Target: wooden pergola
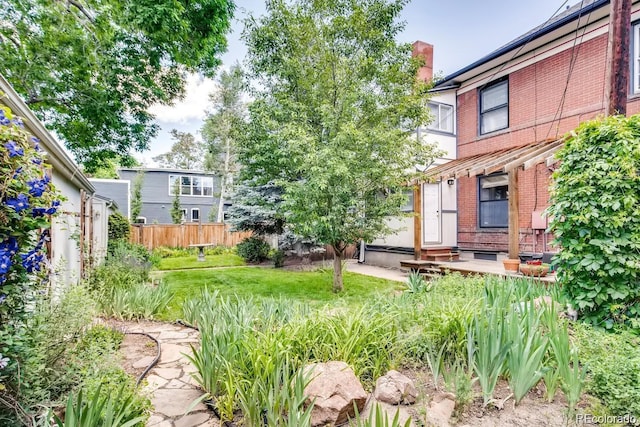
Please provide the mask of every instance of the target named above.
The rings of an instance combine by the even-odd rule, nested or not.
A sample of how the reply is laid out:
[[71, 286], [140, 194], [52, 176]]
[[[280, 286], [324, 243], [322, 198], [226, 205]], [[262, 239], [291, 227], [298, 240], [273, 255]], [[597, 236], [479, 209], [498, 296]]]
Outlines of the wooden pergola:
[[480, 175], [487, 175], [498, 172], [507, 173], [509, 194], [508, 203], [508, 212], [509, 258], [517, 259], [519, 251], [519, 216], [518, 169], [522, 167], [524, 171], [546, 161], [548, 167], [556, 162], [554, 153], [564, 145], [564, 138], [534, 143], [466, 157], [454, 160], [427, 170], [425, 174], [425, 182], [436, 182], [465, 177], [472, 177]]

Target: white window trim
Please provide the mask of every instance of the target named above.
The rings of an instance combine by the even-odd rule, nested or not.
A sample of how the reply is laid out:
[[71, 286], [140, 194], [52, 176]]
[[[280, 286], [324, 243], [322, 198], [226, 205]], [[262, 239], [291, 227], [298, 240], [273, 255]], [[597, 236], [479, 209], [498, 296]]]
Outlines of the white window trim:
[[[213, 198], [214, 194], [214, 185], [212, 176], [198, 175], [172, 175], [174, 174], [168, 176], [168, 196], [174, 196], [171, 180], [173, 177], [177, 177], [181, 181], [183, 177], [187, 177], [191, 178], [191, 183], [190, 185], [191, 193], [193, 193], [193, 178], [207, 179], [211, 179], [212, 183], [211, 188], [211, 195], [204, 195], [184, 194], [180, 194], [181, 197], [192, 197], [209, 198]], [[180, 189], [182, 186], [180, 183]]]
[[[510, 124], [509, 109], [510, 102], [509, 97], [509, 82], [507, 79], [501, 80], [489, 83], [480, 89], [478, 93], [478, 133], [481, 135], [487, 135], [501, 130], [508, 129]], [[490, 108], [485, 111], [482, 110], [482, 95], [484, 91], [500, 85], [505, 85], [507, 93], [507, 99], [506, 103], [500, 105], [495, 107]], [[483, 115], [490, 112], [497, 111], [502, 109], [506, 109], [507, 114], [507, 118], [506, 125], [503, 127], [494, 129], [490, 131], [482, 132], [482, 123]]]
[[[192, 208], [191, 211], [191, 222], [199, 222], [200, 220], [200, 209], [198, 208]], [[193, 216], [194, 212], [197, 212], [198, 214], [198, 218], [196, 219], [195, 220]]]
[[[455, 124], [455, 111], [454, 106], [449, 104], [433, 101], [429, 101], [428, 104], [432, 105], [437, 106], [438, 110], [438, 116], [432, 122], [427, 125], [427, 131], [433, 131], [440, 132], [448, 134], [454, 134]], [[450, 109], [451, 119], [451, 129], [443, 129], [434, 125], [441, 123], [442, 111], [443, 107]]]

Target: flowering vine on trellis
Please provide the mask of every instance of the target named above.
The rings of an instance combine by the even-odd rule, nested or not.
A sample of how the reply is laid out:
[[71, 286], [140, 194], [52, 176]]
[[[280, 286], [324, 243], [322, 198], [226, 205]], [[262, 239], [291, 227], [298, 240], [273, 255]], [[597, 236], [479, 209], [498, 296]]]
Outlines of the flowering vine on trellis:
[[48, 271], [43, 267], [46, 257], [46, 243], [49, 239], [50, 218], [59, 210], [61, 197], [51, 182], [49, 169], [44, 162], [46, 154], [41, 148], [39, 141], [26, 130], [21, 119], [14, 116], [9, 108], [0, 105], [0, 391], [2, 386], [3, 370], [12, 368], [10, 343], [16, 340], [11, 337], [22, 327], [27, 315], [26, 304], [46, 278]]

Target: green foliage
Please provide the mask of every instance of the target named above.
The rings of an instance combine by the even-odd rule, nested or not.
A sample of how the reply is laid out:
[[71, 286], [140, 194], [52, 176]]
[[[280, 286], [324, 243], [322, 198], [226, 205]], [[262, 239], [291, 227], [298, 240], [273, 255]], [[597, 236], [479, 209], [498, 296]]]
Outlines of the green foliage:
[[257, 177], [247, 177], [236, 187], [232, 197], [233, 203], [228, 210], [228, 221], [234, 231], [250, 231], [258, 235], [281, 234], [285, 231], [285, 216], [282, 211], [283, 197], [283, 189], [272, 182], [261, 183]]
[[507, 340], [511, 343], [508, 351], [506, 363], [509, 373], [509, 383], [517, 405], [544, 375], [543, 360], [546, 354], [548, 342], [547, 338], [540, 334], [542, 310], [537, 310], [533, 301], [521, 304], [520, 310], [508, 312], [506, 320], [507, 324], [506, 332], [508, 336]]
[[611, 328], [615, 322], [626, 323], [636, 328], [640, 327], [640, 289], [637, 285], [640, 271], [640, 216], [638, 212], [640, 201], [640, 115], [627, 118], [616, 116], [583, 123], [565, 143], [564, 148], [558, 152], [559, 167], [553, 174], [552, 196], [548, 213], [552, 219], [550, 225], [555, 237], [555, 241], [562, 249], [555, 262], [558, 266], [558, 279], [573, 304], [590, 322]]
[[407, 291], [411, 293], [415, 293], [426, 292], [431, 289], [431, 284], [426, 281], [421, 273], [413, 270], [410, 274], [407, 280]]
[[[387, 217], [399, 214], [405, 199], [403, 191], [416, 164], [429, 164], [436, 154], [434, 147], [418, 138], [408, 137], [412, 130], [427, 122], [428, 111], [425, 107], [427, 85], [415, 78], [420, 62], [411, 58], [411, 46], [397, 44], [394, 37], [403, 29], [398, 19], [406, 0], [372, 0], [365, 2], [341, 0], [301, 0], [290, 2], [280, 0], [267, 3], [267, 16], [247, 21], [246, 35], [249, 72], [260, 88], [249, 110], [250, 119], [239, 145], [238, 159], [241, 164], [241, 181], [249, 181], [255, 187], [271, 183], [284, 189], [284, 203], [277, 208], [294, 233], [304, 238], [332, 246], [339, 260], [348, 245], [362, 240], [369, 241], [389, 231]], [[334, 265], [334, 288], [339, 291], [343, 288], [338, 260]]]
[[170, 302], [172, 298], [171, 290], [168, 286], [161, 284], [156, 287], [144, 284], [137, 284], [124, 288], [113, 288], [101, 301], [102, 310], [103, 314], [120, 319], [127, 320], [155, 319], [165, 308]]
[[65, 409], [64, 420], [60, 419], [57, 415], [54, 415], [54, 419], [58, 427], [79, 427], [92, 426], [115, 427], [132, 427], [144, 421], [146, 417], [140, 416], [133, 418], [127, 416], [131, 411], [131, 407], [135, 404], [134, 395], [125, 393], [125, 386], [123, 385], [116, 394], [103, 394], [100, 387], [91, 393], [84, 394], [82, 390], [76, 396], [70, 395]]
[[581, 359], [587, 371], [587, 379], [585, 385], [586, 391], [602, 400], [610, 414], [628, 414], [634, 416], [638, 419], [640, 415], [640, 340], [637, 336], [626, 331], [608, 332], [594, 328], [584, 324], [574, 324], [572, 334]]
[[130, 224], [128, 219], [119, 212], [115, 212], [110, 214], [108, 220], [108, 239], [110, 243], [117, 241], [122, 240], [128, 241], [130, 234]]
[[247, 262], [252, 263], [259, 263], [268, 259], [270, 248], [269, 244], [261, 238], [256, 236], [252, 236], [245, 239], [237, 245], [237, 254]]
[[142, 189], [144, 181], [144, 172], [145, 171], [141, 170], [136, 173], [131, 191], [131, 208], [130, 217], [131, 221], [135, 221], [140, 215], [142, 210]]
[[285, 253], [283, 250], [277, 249], [275, 250], [270, 250], [269, 257], [273, 262], [275, 268], [282, 268], [284, 265], [285, 257]]
[[349, 424], [358, 427], [409, 427], [412, 425], [410, 417], [403, 423], [400, 422], [400, 412], [398, 408], [394, 416], [390, 421], [387, 414], [379, 403], [376, 402], [371, 409], [368, 418], [362, 419], [354, 403], [356, 414], [355, 424]]
[[204, 153], [203, 144], [195, 139], [191, 133], [185, 132], [180, 132], [173, 128], [170, 133], [174, 141], [169, 152], [153, 157], [153, 161], [157, 162], [161, 168], [191, 170], [203, 170], [203, 159]]
[[0, 21], [13, 23], [1, 28], [0, 72], [23, 97], [30, 108], [60, 136], [79, 161], [83, 162], [89, 172], [109, 159], [118, 158], [123, 166], [129, 166], [130, 149], [142, 151], [159, 130], [148, 110], [153, 104], [166, 104], [183, 94], [187, 72], [201, 72], [211, 77], [219, 64], [219, 56], [226, 48], [225, 34], [229, 29], [234, 6], [231, 0], [162, 0], [151, 2], [122, 2], [114, 0], [97, 0], [89, 2], [52, 2], [48, 0], [7, 0], [0, 10]]

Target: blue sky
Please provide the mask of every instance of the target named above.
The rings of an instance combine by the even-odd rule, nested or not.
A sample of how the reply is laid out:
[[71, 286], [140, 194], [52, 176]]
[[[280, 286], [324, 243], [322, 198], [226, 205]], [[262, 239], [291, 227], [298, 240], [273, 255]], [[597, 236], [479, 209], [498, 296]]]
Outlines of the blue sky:
[[[575, 4], [578, 0], [451, 0], [447, 1], [425, 0], [414, 0], [404, 8], [402, 17], [407, 24], [398, 41], [403, 42], [424, 41], [434, 45], [434, 72], [446, 75], [450, 74], [482, 57], [549, 19], [558, 10], [562, 11], [568, 6]], [[208, 94], [215, 89], [213, 82], [193, 76], [189, 79], [186, 98], [172, 107], [163, 106], [152, 109], [162, 130], [155, 140], [151, 142], [149, 152], [136, 156], [152, 167], [151, 157], [168, 151], [171, 145], [169, 133], [172, 128], [198, 135], [207, 106]], [[232, 31], [228, 36], [228, 51], [223, 57], [223, 67], [227, 67], [237, 61], [242, 61], [246, 51], [240, 37], [243, 26], [241, 21], [250, 14], [257, 16], [265, 12], [264, 0], [236, 0], [236, 15]]]

